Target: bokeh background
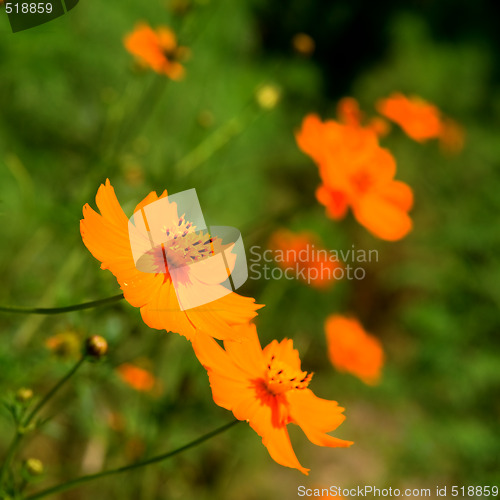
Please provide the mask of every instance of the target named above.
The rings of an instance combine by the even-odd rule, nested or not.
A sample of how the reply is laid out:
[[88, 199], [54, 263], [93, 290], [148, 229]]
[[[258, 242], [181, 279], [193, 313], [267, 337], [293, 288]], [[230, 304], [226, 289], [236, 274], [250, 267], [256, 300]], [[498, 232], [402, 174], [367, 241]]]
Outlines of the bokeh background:
[[[257, 319], [262, 343], [290, 336], [300, 351], [304, 369], [316, 372], [311, 387], [319, 396], [341, 402], [347, 418], [335, 435], [356, 442], [350, 449], [319, 449], [292, 428], [292, 440], [301, 464], [312, 469], [309, 478], [273, 463], [259, 437], [244, 424], [169, 461], [59, 495], [60, 499], [220, 499], [259, 500], [296, 497], [298, 484], [313, 487], [366, 485], [419, 488], [452, 485], [500, 485], [500, 233], [498, 226], [500, 207], [500, 82], [498, 9], [493, 2], [422, 1], [396, 2], [220, 0], [122, 1], [82, 2], [72, 12], [43, 26], [12, 35], [5, 12], [0, 13], [0, 305], [54, 307], [101, 298], [120, 293], [113, 275], [102, 271], [82, 243], [78, 228], [83, 204], [93, 201], [99, 184], [109, 176], [127, 213], [151, 190], [175, 192], [196, 187], [207, 221], [241, 228], [246, 246], [265, 246], [276, 229], [311, 230], [331, 249], [379, 249], [380, 260], [368, 265], [365, 280], [338, 283], [329, 291], [320, 291], [300, 282], [251, 280], [240, 291], [267, 305]], [[44, 461], [46, 473], [31, 490], [173, 449], [232, 419], [231, 414], [213, 404], [206, 374], [183, 337], [149, 329], [134, 308], [124, 303], [55, 317], [0, 314], [0, 397], [7, 400], [22, 386], [44, 394], [74, 363], [74, 348], [61, 353], [46, 346], [54, 336], [64, 334], [76, 347], [88, 334], [101, 334], [111, 343], [107, 361], [86, 367], [44, 412], [52, 419], [35, 435], [29, 436], [19, 458], [36, 457]], [[414, 231], [396, 244], [377, 240], [350, 217], [341, 222], [328, 221], [313, 194], [320, 180], [314, 163], [297, 149], [293, 134], [308, 112], [334, 118], [338, 98], [354, 96], [368, 115], [374, 114], [374, 101], [395, 91], [419, 95], [436, 105], [466, 129], [466, 146], [459, 155], [444, 155], [436, 142], [417, 145], [396, 128], [382, 143], [397, 157], [398, 178], [411, 185], [415, 192]], [[387, 359], [381, 384], [370, 388], [351, 375], [337, 373], [327, 360], [323, 322], [334, 312], [354, 314], [383, 343]], [[192, 53], [183, 82], [172, 82], [136, 66], [121, 41], [139, 20], [171, 26]], [[140, 393], [122, 382], [115, 369], [127, 361], [151, 370], [157, 380], [154, 391]], [[254, 98], [258, 87], [272, 83], [281, 90], [281, 100], [272, 110], [261, 109]], [[2, 457], [15, 429], [3, 407], [0, 411], [0, 450]], [[295, 52], [290, 41], [304, 31], [317, 43], [309, 58]]]

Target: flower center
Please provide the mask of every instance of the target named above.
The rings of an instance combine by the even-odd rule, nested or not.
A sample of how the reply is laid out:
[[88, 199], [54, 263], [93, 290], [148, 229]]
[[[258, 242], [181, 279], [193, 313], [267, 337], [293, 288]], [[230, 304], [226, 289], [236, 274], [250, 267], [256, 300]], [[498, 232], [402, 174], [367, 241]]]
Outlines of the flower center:
[[313, 374], [294, 369], [284, 362], [277, 360], [273, 354], [267, 367], [266, 382], [267, 390], [274, 395], [281, 394], [289, 390], [296, 389], [303, 389], [307, 387], [313, 375]]
[[187, 221], [184, 215], [180, 217], [177, 225], [173, 227], [164, 227], [163, 231], [168, 239], [160, 245], [155, 246], [149, 253], [153, 259], [153, 266], [156, 272], [169, 274], [169, 269], [171, 270], [185, 267], [214, 255], [220, 246], [221, 242], [219, 238], [214, 238], [202, 231], [196, 232], [196, 227], [191, 222]]
[[351, 176], [350, 180], [356, 190], [360, 193], [364, 193], [369, 190], [373, 183], [372, 179], [369, 173], [361, 171]]

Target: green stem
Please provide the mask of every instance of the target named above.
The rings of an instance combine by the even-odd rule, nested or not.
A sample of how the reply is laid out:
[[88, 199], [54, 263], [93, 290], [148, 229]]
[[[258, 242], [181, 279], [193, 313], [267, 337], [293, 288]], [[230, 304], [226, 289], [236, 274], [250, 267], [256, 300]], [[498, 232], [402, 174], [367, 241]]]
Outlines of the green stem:
[[242, 133], [245, 129], [258, 115], [246, 114], [232, 118], [217, 129], [179, 161], [175, 166], [175, 170], [184, 175], [188, 174], [199, 166], [206, 162], [209, 158], [229, 143], [233, 138]]
[[5, 459], [0, 470], [0, 492], [3, 489], [5, 481], [6, 476], [13, 458], [18, 447], [22, 439], [22, 433], [16, 430], [16, 434], [10, 445]]
[[5, 477], [10, 467], [10, 465], [13, 459], [25, 433], [29, 430], [29, 426], [38, 413], [45, 405], [77, 371], [86, 359], [84, 355], [63, 378], [52, 388], [30, 413], [26, 419], [19, 424], [14, 438], [9, 448], [0, 472], [0, 489], [4, 486]]
[[45, 405], [61, 388], [76, 372], [84, 362], [87, 358], [83, 356], [64, 377], [54, 386], [36, 406], [29, 415], [25, 421], [23, 425], [26, 429], [28, 427], [38, 413]]
[[160, 462], [202, 443], [230, 428], [240, 421], [235, 420], [225, 425], [173, 451], [153, 457], [149, 459], [111, 470], [84, 476], [73, 480], [41, 491], [26, 498], [26, 500], [34, 500], [72, 489], [82, 484], [95, 480], [110, 476], [149, 465]]
[[165, 75], [158, 74], [154, 76], [153, 81], [143, 94], [133, 113], [132, 113], [122, 122], [120, 130], [118, 130], [113, 152], [113, 156], [119, 154], [125, 146], [138, 136], [141, 131], [145, 126], [156, 106], [160, 100], [169, 80]]
[[92, 308], [106, 305], [120, 301], [125, 297], [122, 293], [108, 298], [97, 300], [65, 307], [51, 308], [28, 308], [18, 307], [0, 306], [0, 312], [23, 314], [36, 314], [45, 315], [58, 314]]

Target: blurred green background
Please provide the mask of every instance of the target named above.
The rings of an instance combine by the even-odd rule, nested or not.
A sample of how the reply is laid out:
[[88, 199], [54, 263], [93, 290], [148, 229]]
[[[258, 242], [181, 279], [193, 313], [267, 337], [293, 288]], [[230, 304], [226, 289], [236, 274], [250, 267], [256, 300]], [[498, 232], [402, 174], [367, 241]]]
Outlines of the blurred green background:
[[[500, 232], [497, 227], [500, 210], [500, 84], [498, 10], [492, 2], [411, 1], [403, 5], [399, 2], [208, 0], [82, 2], [72, 12], [43, 26], [12, 35], [5, 12], [0, 17], [0, 305], [53, 307], [101, 298], [120, 293], [113, 275], [103, 271], [82, 243], [78, 227], [83, 204], [93, 201], [99, 184], [109, 177], [127, 214], [150, 190], [176, 192], [195, 187], [208, 222], [241, 228], [245, 244], [266, 247], [270, 235], [278, 228], [315, 231], [330, 249], [379, 249], [380, 260], [369, 264], [365, 281], [339, 282], [329, 291], [319, 291], [297, 281], [249, 281], [240, 291], [267, 305], [257, 318], [261, 343], [293, 337], [306, 370], [316, 372], [311, 387], [319, 397], [338, 400], [348, 417], [334, 435], [356, 442], [350, 449], [319, 449], [292, 428], [291, 438], [301, 464], [312, 469], [309, 478], [273, 463], [259, 437], [245, 424], [169, 461], [59, 495], [60, 499], [222, 499], [259, 500], [297, 497], [297, 485], [326, 486], [430, 487], [450, 485], [500, 485]], [[231, 414], [213, 404], [206, 374], [183, 337], [147, 328], [134, 308], [124, 303], [55, 317], [0, 314], [0, 397], [7, 400], [22, 386], [43, 395], [74, 363], [47, 349], [46, 340], [61, 332], [73, 332], [80, 338], [100, 333], [111, 343], [107, 361], [86, 367], [44, 412], [52, 418], [37, 435], [30, 435], [18, 458], [37, 457], [45, 463], [46, 473], [31, 490], [173, 449], [232, 419]], [[313, 195], [319, 179], [314, 163], [297, 149], [293, 134], [309, 111], [334, 118], [337, 99], [351, 94], [371, 116], [375, 100], [395, 91], [421, 95], [464, 126], [467, 146], [459, 156], [444, 156], [435, 142], [422, 145], [409, 140], [397, 127], [381, 144], [392, 151], [398, 163], [397, 178], [410, 184], [415, 192], [414, 231], [396, 244], [375, 239], [350, 216], [342, 222], [329, 221]], [[351, 375], [336, 373], [328, 362], [323, 327], [325, 317], [334, 312], [355, 314], [382, 342], [388, 356], [381, 385], [369, 388]], [[139, 20], [171, 26], [192, 52], [184, 82], [172, 82], [137, 67], [121, 41]], [[156, 376], [160, 389], [151, 394], [138, 393], [118, 379], [115, 367], [140, 358]], [[282, 98], [274, 110], [261, 110], [255, 100], [255, 91], [264, 83], [279, 86]], [[311, 58], [295, 53], [290, 42], [298, 32], [308, 33], [317, 43]], [[4, 454], [15, 429], [3, 407], [0, 411], [0, 457]]]

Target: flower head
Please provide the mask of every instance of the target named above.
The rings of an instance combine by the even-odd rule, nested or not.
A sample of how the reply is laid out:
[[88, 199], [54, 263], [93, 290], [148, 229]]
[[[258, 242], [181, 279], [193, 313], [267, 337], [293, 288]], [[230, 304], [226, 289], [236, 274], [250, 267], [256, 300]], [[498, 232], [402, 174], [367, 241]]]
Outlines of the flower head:
[[45, 342], [46, 347], [52, 351], [57, 356], [64, 358], [78, 358], [81, 354], [82, 342], [79, 335], [75, 331], [67, 330], [49, 337]]
[[139, 24], [132, 33], [128, 34], [124, 40], [124, 44], [127, 50], [138, 59], [141, 64], [152, 69], [158, 73], [162, 73], [174, 80], [180, 80], [184, 75], [184, 69], [179, 61], [187, 49], [177, 46], [177, 41], [174, 33], [168, 27], [160, 27], [154, 30], [149, 26], [145, 24]]
[[128, 385], [134, 389], [141, 392], [149, 392], [155, 387], [156, 380], [153, 374], [147, 370], [135, 365], [128, 363], [124, 363], [117, 368], [117, 372], [122, 380]]
[[[296, 268], [299, 272], [303, 269], [304, 273], [299, 276], [307, 276], [307, 283], [317, 288], [328, 288], [333, 284], [336, 278], [336, 269], [342, 270], [343, 266], [336, 257], [329, 256], [326, 250], [322, 248], [318, 238], [312, 233], [305, 231], [294, 233], [285, 229], [280, 229], [273, 234], [268, 245], [276, 252], [276, 263], [285, 270], [291, 267]], [[339, 275], [343, 277], [343, 270]]]
[[351, 123], [342, 123], [332, 120], [322, 122], [317, 115], [309, 115], [304, 119], [301, 130], [296, 134], [298, 146], [317, 163], [322, 183], [316, 191], [316, 196], [319, 202], [327, 207], [327, 216], [338, 220], [345, 216], [350, 206], [357, 221], [378, 237], [387, 240], [398, 240], [405, 236], [412, 228], [412, 222], [407, 213], [413, 204], [412, 192], [407, 184], [394, 180], [396, 164], [392, 154], [387, 150], [379, 146], [376, 132], [368, 127], [362, 127], [354, 122], [357, 113], [351, 112], [350, 117]]
[[303, 56], [310, 56], [313, 54], [316, 45], [314, 39], [309, 35], [305, 33], [298, 33], [293, 36], [292, 41], [292, 45], [294, 50], [299, 54]]
[[[93, 256], [101, 262], [101, 268], [111, 271], [120, 285], [126, 300], [135, 307], [139, 307], [144, 322], [152, 328], [180, 333], [190, 339], [194, 337], [197, 331], [202, 330], [221, 339], [239, 337], [233, 328], [234, 325], [248, 322], [256, 315], [256, 311], [259, 307], [252, 298], [244, 297], [232, 292], [203, 305], [184, 310], [180, 307], [175, 287], [181, 287], [187, 294], [192, 286], [197, 290], [202, 289], [209, 293], [217, 292], [224, 277], [212, 276], [208, 272], [201, 275], [190, 266], [169, 271], [171, 267], [165, 268], [165, 262], [184, 261], [201, 254], [211, 242], [200, 237], [200, 232], [187, 233], [186, 227], [191, 223], [182, 216], [178, 216], [176, 204], [167, 202], [165, 209], [168, 214], [165, 227], [159, 229], [173, 235], [168, 245], [159, 245], [151, 248], [144, 258], [149, 272], [140, 271], [137, 267], [132, 251], [129, 233], [129, 221], [118, 201], [109, 180], [97, 190], [96, 203], [100, 213], [95, 212], [87, 203], [83, 208], [84, 217], [81, 221], [80, 226], [83, 241]], [[160, 198], [152, 191], [136, 208], [134, 214], [142, 210], [149, 204]], [[186, 244], [181, 247], [177, 244], [181, 239]], [[167, 197], [165, 190], [160, 199]]]
[[394, 93], [388, 98], [379, 100], [376, 105], [377, 109], [382, 115], [400, 125], [406, 134], [416, 141], [423, 142], [429, 139], [439, 137], [442, 131], [442, 125], [441, 114], [437, 107], [429, 103], [418, 97], [413, 97], [409, 98], [399, 93]]
[[95, 335], [90, 337], [86, 340], [85, 347], [85, 354], [90, 358], [96, 360], [100, 359], [104, 357], [108, 351], [108, 344], [105, 338], [101, 336]]
[[368, 385], [375, 385], [379, 381], [382, 367], [384, 362], [384, 353], [381, 345], [378, 339], [366, 332], [358, 320], [337, 315], [331, 315], [326, 321], [325, 326], [329, 358], [334, 367], [340, 371], [350, 373], [356, 376]]
[[215, 403], [233, 412], [237, 419], [246, 420], [262, 439], [272, 458], [279, 464], [297, 469], [307, 475], [309, 470], [301, 466], [292, 448], [287, 428], [288, 423], [294, 423], [300, 426], [310, 441], [318, 446], [339, 447], [348, 447], [353, 443], [336, 438], [326, 433], [336, 429], [344, 421], [343, 410], [336, 402], [318, 398], [308, 387], [313, 375], [302, 370], [298, 353], [293, 347], [293, 340], [284, 339], [280, 342], [274, 340], [262, 350], [255, 326], [251, 324], [240, 328], [246, 329], [247, 340], [240, 342], [224, 341], [224, 350], [211, 338], [205, 335], [198, 335], [193, 342], [193, 347], [199, 360], [207, 370]]

